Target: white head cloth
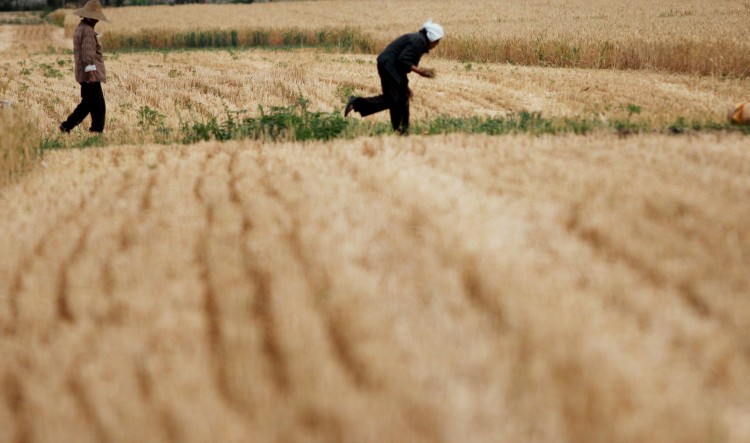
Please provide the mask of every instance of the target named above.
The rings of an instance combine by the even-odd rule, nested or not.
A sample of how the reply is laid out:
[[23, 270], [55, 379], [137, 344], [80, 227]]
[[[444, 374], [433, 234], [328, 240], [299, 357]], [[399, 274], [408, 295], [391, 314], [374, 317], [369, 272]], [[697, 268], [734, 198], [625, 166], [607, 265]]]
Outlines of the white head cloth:
[[432, 22], [432, 19], [431, 19], [424, 23], [423, 27], [425, 30], [428, 38], [432, 43], [444, 37], [444, 31], [441, 25]]

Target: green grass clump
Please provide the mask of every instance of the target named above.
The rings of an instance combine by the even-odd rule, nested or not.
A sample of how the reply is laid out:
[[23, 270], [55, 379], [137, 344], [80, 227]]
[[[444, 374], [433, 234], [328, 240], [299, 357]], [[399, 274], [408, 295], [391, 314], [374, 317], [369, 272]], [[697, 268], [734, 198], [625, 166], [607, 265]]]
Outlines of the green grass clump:
[[38, 65], [42, 73], [42, 75], [47, 78], [55, 78], [60, 79], [64, 78], [63, 73], [50, 64], [42, 63]]
[[187, 122], [182, 124], [183, 143], [192, 143], [198, 141], [215, 139], [219, 140], [242, 139], [248, 138], [268, 140], [293, 140], [297, 141], [320, 140], [327, 140], [342, 137], [350, 122], [340, 114], [334, 113], [312, 112], [307, 109], [308, 101], [300, 97], [297, 104], [289, 107], [272, 107], [267, 110], [259, 106], [260, 116], [239, 119], [229, 112], [223, 122], [214, 117], [202, 122]]
[[552, 119], [544, 118], [541, 113], [523, 111], [516, 114], [511, 114], [506, 117], [457, 117], [441, 116], [425, 122], [417, 122], [412, 129], [412, 132], [422, 134], [443, 134], [460, 132], [467, 133], [479, 133], [491, 135], [500, 135], [514, 133], [544, 134], [559, 132], [565, 128], [558, 127]]

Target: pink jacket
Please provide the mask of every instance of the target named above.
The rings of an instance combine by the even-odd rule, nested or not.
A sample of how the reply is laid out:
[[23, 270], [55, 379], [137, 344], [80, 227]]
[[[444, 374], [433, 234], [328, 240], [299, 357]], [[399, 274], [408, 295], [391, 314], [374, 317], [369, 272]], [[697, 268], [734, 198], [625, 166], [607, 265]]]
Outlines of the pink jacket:
[[82, 20], [76, 28], [73, 39], [74, 47], [75, 69], [75, 78], [78, 83], [83, 83], [88, 82], [88, 72], [93, 72], [97, 82], [106, 82], [106, 71], [101, 48], [94, 28]]

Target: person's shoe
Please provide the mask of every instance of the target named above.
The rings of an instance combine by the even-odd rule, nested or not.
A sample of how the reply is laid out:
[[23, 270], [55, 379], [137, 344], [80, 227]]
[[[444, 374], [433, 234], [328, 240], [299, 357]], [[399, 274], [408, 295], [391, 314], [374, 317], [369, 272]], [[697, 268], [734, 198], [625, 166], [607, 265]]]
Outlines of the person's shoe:
[[70, 129], [66, 128], [63, 123], [61, 123], [58, 128], [61, 131], [59, 132], [68, 133], [70, 132]]
[[356, 98], [354, 95], [350, 96], [347, 102], [344, 112], [344, 116], [347, 117], [353, 110], [353, 103]]

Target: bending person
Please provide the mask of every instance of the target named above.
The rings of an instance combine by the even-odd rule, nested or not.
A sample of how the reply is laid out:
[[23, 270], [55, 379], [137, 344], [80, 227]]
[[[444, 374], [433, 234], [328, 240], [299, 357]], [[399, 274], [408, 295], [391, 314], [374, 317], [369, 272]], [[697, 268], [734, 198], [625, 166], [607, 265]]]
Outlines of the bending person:
[[83, 17], [76, 29], [73, 37], [75, 66], [75, 79], [81, 86], [81, 102], [64, 122], [60, 123], [59, 130], [65, 133], [69, 132], [79, 124], [91, 113], [91, 121], [90, 132], [101, 133], [104, 129], [106, 106], [101, 84], [106, 82], [106, 73], [101, 46], [98, 39], [98, 33], [93, 29], [99, 20], [108, 21], [103, 14], [100, 0], [89, 0], [83, 7], [72, 13]]
[[422, 29], [418, 32], [403, 35], [388, 45], [377, 59], [377, 67], [381, 82], [383, 94], [367, 98], [352, 96], [348, 100], [344, 113], [346, 117], [353, 111], [358, 112], [363, 117], [389, 109], [393, 130], [406, 135], [409, 125], [409, 101], [413, 93], [408, 85], [407, 73], [414, 72], [423, 77], [430, 78], [434, 77], [434, 70], [418, 67], [421, 57], [437, 46], [444, 35], [443, 28], [430, 20], [424, 24]]

